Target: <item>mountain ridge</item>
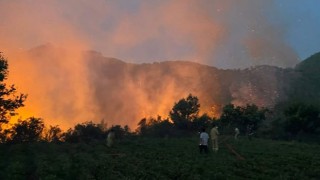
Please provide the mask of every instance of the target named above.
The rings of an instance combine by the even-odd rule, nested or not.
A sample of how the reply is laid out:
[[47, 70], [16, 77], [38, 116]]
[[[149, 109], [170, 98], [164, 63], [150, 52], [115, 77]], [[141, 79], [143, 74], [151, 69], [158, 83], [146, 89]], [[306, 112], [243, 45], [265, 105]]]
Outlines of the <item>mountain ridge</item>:
[[[248, 104], [255, 104], [261, 107], [271, 108], [280, 101], [285, 101], [294, 94], [292, 87], [293, 82], [297, 82], [298, 77], [305, 76], [296, 68], [284, 68], [267, 65], [262, 65], [241, 69], [220, 69], [216, 67], [188, 61], [166, 61], [136, 64], [123, 61], [115, 58], [105, 57], [100, 53], [95, 51], [84, 51], [77, 54], [69, 53], [65, 50], [51, 46], [45, 46], [25, 52], [32, 58], [27, 61], [21, 61], [25, 66], [32, 70], [32, 74], [20, 70], [20, 78], [27, 87], [27, 92], [32, 101], [38, 103], [37, 107], [41, 110], [47, 106], [45, 117], [56, 117], [58, 112], [59, 117], [75, 118], [79, 122], [87, 121], [89, 117], [96, 120], [105, 119], [111, 124], [129, 125], [134, 127], [141, 118], [160, 115], [164, 117], [168, 116], [170, 110], [176, 102], [191, 93], [199, 98], [201, 106], [201, 113], [207, 113], [211, 116], [218, 116], [223, 106], [230, 103], [240, 106]], [[33, 82], [51, 82], [37, 85], [35, 92]], [[47, 99], [44, 104], [34, 99]], [[30, 81], [25, 80], [24, 77], [29, 77]], [[86, 113], [92, 114], [87, 117]], [[53, 98], [57, 97], [64, 96], [61, 98]]]

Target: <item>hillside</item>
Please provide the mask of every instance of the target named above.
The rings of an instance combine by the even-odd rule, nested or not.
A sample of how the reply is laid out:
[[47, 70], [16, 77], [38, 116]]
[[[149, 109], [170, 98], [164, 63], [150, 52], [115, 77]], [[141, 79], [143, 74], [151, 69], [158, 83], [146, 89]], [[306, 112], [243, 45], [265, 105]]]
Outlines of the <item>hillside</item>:
[[211, 116], [218, 116], [225, 104], [232, 103], [239, 106], [252, 103], [262, 107], [272, 107], [279, 102], [290, 98], [315, 100], [320, 98], [319, 71], [319, 54], [313, 56], [297, 65], [294, 69], [285, 69], [268, 65], [252, 67], [245, 69], [231, 69], [227, 70], [196, 63], [183, 61], [169, 61], [138, 64], [128, 63], [118, 59], [106, 57], [94, 51], [80, 52], [69, 51], [49, 45], [45, 45], [33, 49], [25, 53], [13, 67], [21, 67], [10, 72], [17, 77], [13, 80], [19, 87], [23, 87], [22, 91], [29, 94], [27, 108], [32, 106], [32, 111], [39, 112], [36, 116], [55, 120], [55, 124], [61, 124], [67, 126], [90, 120], [99, 121], [103, 119], [110, 124], [128, 125], [134, 128], [143, 117], [158, 116], [167, 117], [174, 103], [191, 93], [199, 98], [201, 106], [201, 113], [207, 113]]
[[[108, 114], [113, 114], [113, 118], [119, 119], [123, 118], [140, 117], [151, 115], [157, 113], [161, 115], [167, 115], [173, 104], [190, 93], [199, 97], [202, 111], [214, 115], [219, 114], [222, 107], [228, 103], [233, 103], [237, 105], [245, 105], [248, 103], [253, 103], [259, 106], [271, 107], [279, 101], [286, 98], [285, 89], [288, 88], [288, 74], [294, 73], [292, 69], [286, 69], [270, 66], [259, 66], [241, 70], [224, 70], [191, 62], [178, 61], [160, 62], [144, 64], [135, 64], [125, 63], [119, 60], [104, 57], [96, 53], [91, 52], [88, 56], [89, 79], [90, 85], [94, 90], [94, 98], [101, 112], [105, 112]], [[139, 112], [144, 110], [144, 114]]]
[[297, 72], [298, 76], [292, 82], [292, 91], [290, 91], [290, 98], [295, 99], [300, 101], [304, 101], [317, 104], [319, 105], [320, 103], [320, 53], [316, 53], [300, 63], [295, 67], [295, 71]]

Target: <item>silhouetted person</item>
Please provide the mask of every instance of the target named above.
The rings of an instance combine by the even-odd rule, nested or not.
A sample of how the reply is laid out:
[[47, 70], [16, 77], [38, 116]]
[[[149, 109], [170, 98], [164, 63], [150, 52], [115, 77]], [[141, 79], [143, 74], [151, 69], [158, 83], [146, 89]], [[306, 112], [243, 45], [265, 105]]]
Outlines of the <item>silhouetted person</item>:
[[254, 133], [253, 130], [253, 125], [247, 125], [247, 135], [249, 140], [251, 140]]
[[209, 137], [208, 133], [205, 132], [205, 128], [202, 128], [201, 131], [200, 135], [200, 139], [199, 148], [201, 154], [204, 150], [205, 153], [208, 153], [208, 141]]
[[112, 147], [114, 144], [115, 135], [114, 130], [111, 129], [108, 134], [107, 139], [107, 145], [108, 147]]
[[214, 125], [210, 132], [210, 134], [212, 142], [212, 147], [213, 151], [217, 152], [219, 148], [218, 145], [218, 137], [219, 133], [218, 129], [216, 125]]

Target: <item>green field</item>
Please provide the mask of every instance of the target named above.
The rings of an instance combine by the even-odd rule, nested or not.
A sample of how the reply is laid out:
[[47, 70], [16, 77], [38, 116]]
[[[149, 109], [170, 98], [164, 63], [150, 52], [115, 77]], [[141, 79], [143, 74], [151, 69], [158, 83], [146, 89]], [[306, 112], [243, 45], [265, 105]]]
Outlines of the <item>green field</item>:
[[[320, 145], [258, 139], [254, 139], [250, 141], [244, 138], [235, 141], [231, 138], [221, 137], [221, 140], [219, 152], [215, 153], [211, 151], [207, 154], [199, 154], [197, 144], [199, 138], [175, 138], [163, 139], [141, 138], [137, 137], [130, 139], [125, 139], [118, 141], [115, 147], [109, 148], [105, 146], [104, 142], [93, 142], [89, 144], [82, 143], [74, 144], [68, 144], [64, 143], [60, 144], [38, 143], [32, 144], [0, 145], [0, 179], [108, 179], [320, 179]], [[235, 152], [245, 159], [240, 159], [236, 156]], [[226, 143], [235, 151], [233, 152], [227, 147]]]

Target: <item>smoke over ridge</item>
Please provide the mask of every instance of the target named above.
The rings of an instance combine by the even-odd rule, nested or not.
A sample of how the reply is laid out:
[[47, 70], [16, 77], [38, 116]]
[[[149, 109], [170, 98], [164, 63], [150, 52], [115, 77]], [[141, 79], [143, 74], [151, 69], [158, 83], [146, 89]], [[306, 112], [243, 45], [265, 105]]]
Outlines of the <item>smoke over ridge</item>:
[[[118, 122], [125, 124], [129, 122], [134, 126], [138, 117], [159, 114], [165, 116], [174, 102], [184, 97], [189, 93], [199, 96], [206, 113], [220, 107], [212, 107], [223, 102], [230, 101], [237, 102], [242, 93], [233, 93], [230, 97], [226, 96], [220, 97], [223, 80], [219, 80], [214, 74], [204, 72], [201, 76], [193, 77], [185, 73], [194, 70], [182, 65], [167, 64], [168, 68], [175, 68], [174, 72], [164, 72], [154, 67], [150, 67], [148, 75], [139, 74], [136, 66], [127, 64], [120, 68], [123, 73], [118, 73], [119, 77], [113, 76], [113, 69], [99, 69], [99, 67], [107, 67], [103, 63], [88, 56], [83, 51], [92, 49], [99, 51], [106, 56], [119, 58], [133, 63], [150, 62], [166, 60], [187, 60], [209, 65], [225, 68], [243, 68], [255, 65], [274, 65], [284, 67], [293, 67], [298, 61], [297, 55], [285, 40], [286, 28], [271, 22], [264, 14], [277, 13], [274, 7], [274, 1], [257, 0], [253, 1], [245, 0], [241, 1], [233, 0], [220, 1], [214, 0], [141, 1], [75, 0], [64, 1], [50, 0], [46, 1], [36, 0], [27, 0], [23, 1], [0, 1], [0, 50], [4, 52], [9, 59], [10, 71], [10, 80], [18, 86], [19, 90], [28, 94], [27, 107], [21, 114], [40, 116], [51, 122], [65, 127], [87, 120], [93, 120], [98, 121], [102, 118], [106, 118], [110, 124]], [[208, 79], [213, 78], [216, 84], [207, 85]], [[120, 89], [104, 89], [112, 84]], [[102, 55], [93, 55], [98, 59], [103, 59]], [[108, 79], [104, 74], [111, 74], [112, 79]], [[160, 77], [160, 82], [149, 83]], [[37, 47], [38, 45], [52, 43], [51, 45]], [[107, 107], [110, 103], [114, 103], [114, 107]], [[170, 75], [176, 76], [179, 80], [173, 79]], [[244, 83], [245, 88], [251, 86]], [[119, 97], [123, 97], [123, 101], [119, 101]], [[128, 111], [127, 117], [122, 116]], [[131, 115], [133, 120], [127, 120]], [[126, 101], [135, 102], [130, 104]]]
[[189, 60], [224, 68], [244, 68], [253, 65], [275, 65], [283, 67], [292, 66], [299, 61], [297, 55], [285, 40], [286, 26], [272, 22], [268, 15], [278, 13], [273, 1], [255, 0], [256, 1], [246, 0], [241, 1], [233, 0], [220, 1], [216, 0], [210, 0], [142, 1], [119, 1], [97, 0], [93, 1], [83, 0], [75, 0], [63, 1], [49, 0], [45, 2], [40, 0], [27, 0], [23, 1], [0, 1], [0, 28], [1, 48], [4, 52], [29, 48], [43, 44], [52, 43], [61, 47], [100, 51], [105, 55], [135, 62], [150, 62], [162, 60], [173, 60], [178, 59]]

